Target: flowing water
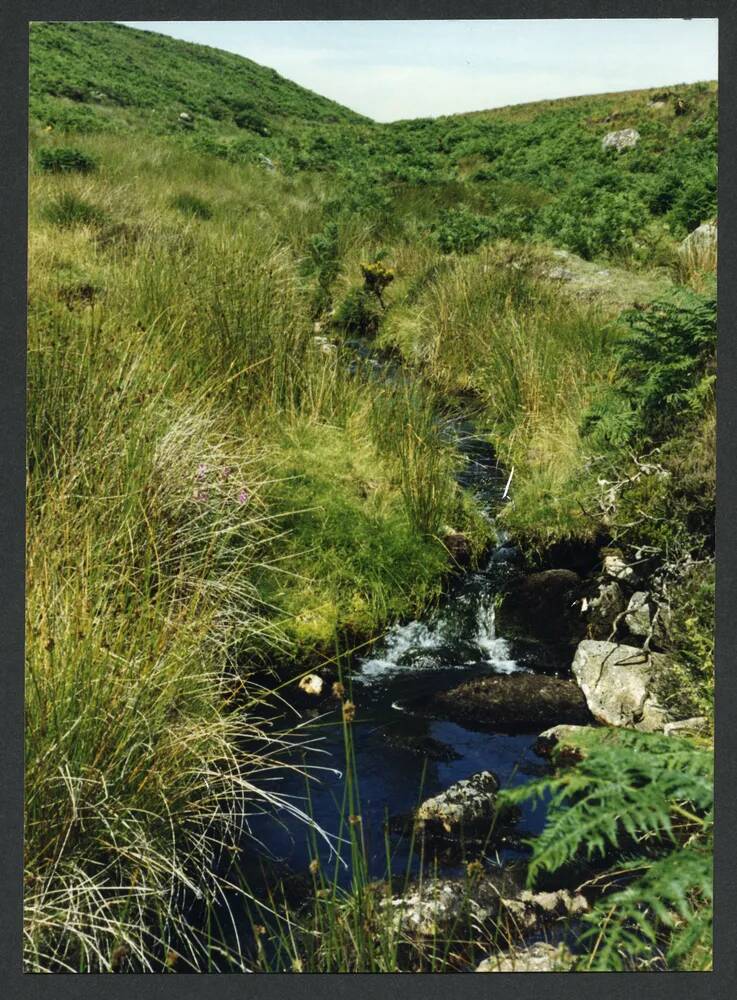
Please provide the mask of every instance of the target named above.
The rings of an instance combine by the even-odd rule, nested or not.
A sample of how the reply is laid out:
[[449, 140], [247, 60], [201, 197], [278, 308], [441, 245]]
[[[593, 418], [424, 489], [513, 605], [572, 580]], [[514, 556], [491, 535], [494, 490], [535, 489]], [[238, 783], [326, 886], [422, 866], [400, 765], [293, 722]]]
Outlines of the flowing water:
[[[546, 771], [546, 765], [531, 751], [538, 732], [510, 734], [480, 732], [446, 721], [436, 721], [415, 715], [406, 703], [477, 676], [539, 669], [546, 652], [541, 646], [498, 634], [495, 621], [495, 603], [516, 561], [516, 550], [502, 543], [490, 554], [483, 568], [457, 576], [440, 604], [419, 619], [390, 628], [369, 653], [353, 662], [351, 695], [357, 714], [351, 727], [360, 797], [361, 820], [370, 876], [379, 878], [387, 874], [386, 818], [409, 813], [420, 799], [435, 794], [454, 782], [481, 770], [494, 771], [504, 787], [526, 782]], [[310, 783], [310, 813], [323, 829], [334, 834], [339, 827], [343, 796], [345, 751], [343, 729], [337, 709], [325, 711], [324, 702], [306, 729], [326, 755], [317, 761], [324, 767]], [[507, 476], [497, 467], [490, 445], [473, 433], [471, 425], [459, 420], [454, 426], [459, 448], [466, 457], [466, 465], [459, 478], [464, 488], [472, 490], [490, 518], [501, 503]], [[267, 846], [272, 856], [292, 872], [305, 873], [311, 857], [304, 823], [286, 813], [276, 818], [264, 817], [253, 824], [253, 831]], [[412, 863], [407, 837], [391, 836], [392, 872], [402, 872]], [[285, 774], [277, 789], [304, 806], [305, 782], [298, 774]], [[519, 825], [524, 834], [539, 831], [544, 821], [544, 809], [524, 811]], [[503, 860], [517, 854], [517, 846], [494, 845], [494, 857]], [[331, 856], [328, 845], [320, 845], [325, 861]]]

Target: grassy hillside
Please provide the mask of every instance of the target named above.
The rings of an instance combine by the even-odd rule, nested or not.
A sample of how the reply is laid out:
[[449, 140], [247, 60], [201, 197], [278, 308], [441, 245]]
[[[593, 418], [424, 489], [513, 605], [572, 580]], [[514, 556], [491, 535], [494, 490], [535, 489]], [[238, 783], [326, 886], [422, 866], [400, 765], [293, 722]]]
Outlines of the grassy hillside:
[[[715, 252], [682, 253], [680, 239], [716, 214], [716, 90], [713, 84], [567, 100], [434, 120], [377, 125], [242, 58], [111, 24], [36, 24], [31, 33], [28, 422], [27, 959], [30, 968], [114, 969], [123, 948], [135, 967], [158, 968], [187, 891], [217, 898], [223, 847], [235, 849], [246, 813], [273, 805], [281, 746], [259, 722], [264, 698], [351, 643], [362, 642], [438, 598], [451, 565], [443, 540], [450, 530], [465, 532], [474, 555], [488, 542], [491, 529], [453, 479], [462, 459], [443, 431], [450, 407], [472, 397], [478, 421], [515, 479], [505, 524], [527, 550], [605, 535], [669, 561], [698, 559], [704, 573], [675, 594], [686, 706], [701, 711], [711, 698], [713, 569]], [[387, 350], [402, 363], [402, 375], [380, 386], [367, 366], [348, 364], [354, 342]], [[635, 150], [602, 150], [606, 131], [633, 126], [642, 135]]]

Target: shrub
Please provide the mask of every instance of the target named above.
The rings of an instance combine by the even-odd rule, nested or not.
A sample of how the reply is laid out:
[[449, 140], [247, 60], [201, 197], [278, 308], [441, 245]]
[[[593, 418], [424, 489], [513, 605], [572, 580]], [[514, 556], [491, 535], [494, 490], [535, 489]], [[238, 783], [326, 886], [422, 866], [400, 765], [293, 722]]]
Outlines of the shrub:
[[337, 325], [347, 332], [365, 337], [372, 337], [378, 333], [381, 317], [381, 308], [375, 295], [371, 294], [365, 287], [352, 289], [339, 306], [334, 318]]
[[535, 841], [527, 878], [532, 885], [540, 872], [555, 872], [579, 858], [602, 858], [610, 868], [594, 881], [608, 888], [585, 919], [581, 942], [589, 946], [589, 953], [579, 958], [579, 970], [620, 971], [646, 967], [663, 944], [667, 968], [707, 969], [711, 966], [713, 805], [713, 753], [675, 737], [626, 731], [592, 730], [562, 744], [560, 754], [574, 744], [584, 756], [575, 766], [562, 768], [553, 776], [503, 795], [510, 805], [545, 797], [549, 802], [545, 830]]
[[260, 135], [265, 136], [269, 136], [269, 129], [268, 124], [264, 118], [255, 111], [248, 109], [244, 109], [236, 114], [234, 118], [235, 124], [240, 128], [248, 130]]
[[171, 207], [179, 211], [183, 214], [205, 220], [212, 218], [213, 212], [211, 207], [206, 201], [191, 193], [183, 192], [171, 198], [169, 203]]
[[47, 147], [39, 150], [37, 157], [37, 162], [40, 169], [46, 172], [74, 172], [89, 173], [97, 168], [97, 162], [94, 157], [78, 149], [70, 147]]
[[64, 192], [57, 198], [48, 203], [42, 210], [42, 217], [47, 221], [64, 228], [80, 225], [98, 226], [107, 220], [107, 213], [103, 210], [71, 192]]
[[585, 415], [582, 426], [583, 434], [595, 434], [595, 443], [621, 447], [637, 434], [653, 443], [661, 442], [688, 415], [702, 410], [711, 393], [715, 377], [711, 363], [716, 347], [716, 298], [684, 291], [676, 299], [656, 301], [647, 306], [630, 310], [622, 315], [630, 330], [618, 349], [619, 373], [615, 385]]
[[488, 217], [474, 213], [462, 205], [460, 208], [450, 209], [441, 214], [439, 222], [435, 228], [435, 238], [442, 253], [456, 253], [465, 254], [473, 252], [483, 243], [491, 239], [493, 234], [493, 227], [491, 221]]

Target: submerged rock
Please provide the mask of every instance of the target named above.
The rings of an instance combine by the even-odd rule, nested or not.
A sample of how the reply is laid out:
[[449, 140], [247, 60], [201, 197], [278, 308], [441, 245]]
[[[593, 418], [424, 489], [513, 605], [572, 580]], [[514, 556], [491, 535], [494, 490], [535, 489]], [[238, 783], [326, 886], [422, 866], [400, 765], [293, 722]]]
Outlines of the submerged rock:
[[461, 755], [454, 750], [450, 745], [429, 736], [416, 734], [392, 731], [386, 734], [385, 740], [388, 745], [394, 748], [408, 751], [429, 760], [447, 762], [460, 759]]
[[561, 723], [587, 724], [592, 721], [584, 695], [577, 683], [571, 680], [526, 673], [517, 673], [508, 675], [494, 675], [474, 679], [449, 690], [433, 694], [426, 700], [411, 703], [412, 710], [438, 718], [448, 719], [473, 729], [507, 732], [534, 732], [546, 727]]
[[499, 789], [499, 782], [496, 776], [488, 771], [483, 771], [455, 783], [439, 794], [425, 800], [416, 811], [415, 818], [417, 823], [430, 831], [441, 829], [447, 833], [462, 830], [466, 832], [481, 828], [488, 830], [495, 818], [497, 793]]
[[571, 638], [581, 638], [583, 634], [582, 625], [575, 612], [575, 601], [577, 590], [581, 582], [578, 574], [568, 569], [548, 569], [527, 576], [513, 585], [504, 597], [498, 615], [498, 620], [503, 627], [510, 628], [523, 634], [552, 642]]
[[565, 945], [561, 944], [556, 947], [545, 942], [536, 942], [528, 947], [492, 955], [480, 963], [475, 972], [545, 972], [568, 971], [573, 963], [572, 955]]
[[444, 545], [455, 565], [462, 568], [470, 565], [472, 556], [471, 544], [468, 538], [464, 533], [455, 531], [449, 531], [442, 539]]
[[655, 691], [656, 683], [671, 667], [671, 660], [663, 654], [648, 652], [633, 646], [585, 639], [578, 646], [572, 667], [575, 678], [580, 686], [592, 716], [606, 725], [633, 728], [646, 732], [661, 731], [669, 719], [667, 711], [659, 704]]

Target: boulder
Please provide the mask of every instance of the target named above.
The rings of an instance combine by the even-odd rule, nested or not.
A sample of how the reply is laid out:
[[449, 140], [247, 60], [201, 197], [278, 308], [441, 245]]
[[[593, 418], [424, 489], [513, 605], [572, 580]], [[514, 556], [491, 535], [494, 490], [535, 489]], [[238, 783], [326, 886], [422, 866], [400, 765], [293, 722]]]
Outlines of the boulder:
[[496, 812], [496, 800], [499, 784], [497, 777], [489, 771], [483, 771], [455, 783], [439, 794], [425, 800], [418, 808], [415, 815], [416, 823], [431, 832], [443, 830], [447, 833], [462, 830], [466, 832], [482, 828], [487, 831], [494, 821]]
[[276, 166], [272, 160], [268, 157], [263, 154], [259, 154], [258, 159], [260, 165], [270, 172], [276, 172]]
[[613, 148], [619, 151], [635, 147], [639, 141], [640, 135], [636, 129], [632, 128], [627, 128], [621, 130], [610, 132], [605, 135], [602, 140], [602, 148], [605, 149]]
[[690, 233], [682, 242], [680, 246], [680, 251], [686, 253], [695, 251], [716, 250], [718, 237], [717, 228], [717, 223], [706, 222], [700, 225]]
[[520, 672], [506, 675], [493, 675], [473, 679], [446, 691], [437, 692], [425, 699], [418, 699], [407, 705], [411, 710], [436, 718], [448, 719], [472, 729], [500, 732], [538, 732], [543, 728], [561, 723], [586, 724], [592, 721], [584, 695], [578, 685], [572, 680]]
[[649, 593], [642, 591], [637, 591], [631, 596], [624, 619], [628, 630], [633, 636], [646, 637], [652, 632], [652, 616], [649, 604]]
[[393, 731], [386, 734], [385, 741], [389, 746], [396, 749], [405, 750], [429, 760], [447, 762], [460, 759], [461, 755], [453, 749], [450, 745], [426, 735]]
[[555, 946], [541, 941], [533, 944], [526, 948], [495, 954], [482, 961], [477, 968], [475, 972], [545, 972], [568, 971], [573, 963], [572, 955], [566, 946], [562, 944]]
[[581, 582], [578, 574], [567, 568], [543, 570], [529, 575], [512, 585], [504, 597], [498, 612], [498, 623], [504, 628], [550, 642], [581, 638], [583, 634], [582, 624], [575, 613], [575, 599]]
[[585, 697], [588, 707], [595, 719], [607, 725], [631, 728], [646, 732], [661, 731], [669, 720], [667, 711], [658, 703], [655, 688], [659, 677], [669, 671], [671, 664], [669, 657], [659, 653], [647, 652], [636, 647], [594, 640], [584, 640], [578, 645], [572, 667], [574, 675]]

